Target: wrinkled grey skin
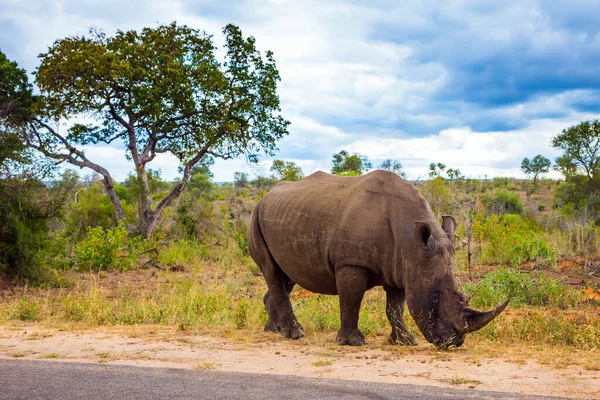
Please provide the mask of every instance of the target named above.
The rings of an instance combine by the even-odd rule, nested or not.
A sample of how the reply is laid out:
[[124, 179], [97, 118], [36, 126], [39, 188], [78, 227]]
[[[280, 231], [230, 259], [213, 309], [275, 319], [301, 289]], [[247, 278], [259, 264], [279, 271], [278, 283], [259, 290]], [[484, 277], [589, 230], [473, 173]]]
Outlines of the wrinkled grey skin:
[[414, 346], [418, 341], [406, 328], [403, 316], [404, 302], [427, 341], [441, 348], [463, 345], [465, 334], [483, 327], [502, 311], [507, 303], [492, 311], [482, 313], [466, 307], [464, 295], [460, 292], [452, 271], [454, 251], [453, 242], [455, 220], [445, 216], [441, 227], [426, 201], [414, 186], [391, 172], [375, 171], [361, 177], [340, 177], [318, 172], [299, 182], [279, 182], [257, 205], [252, 214], [248, 235], [250, 254], [261, 270], [268, 286], [264, 301], [270, 318], [264, 330], [282, 333], [285, 337], [300, 338], [304, 333], [292, 310], [289, 294], [295, 284], [315, 293], [339, 295], [341, 324], [337, 337], [338, 344], [362, 345], [366, 342], [358, 327], [360, 305], [365, 291], [382, 285], [386, 293], [386, 312], [392, 328], [390, 342]]

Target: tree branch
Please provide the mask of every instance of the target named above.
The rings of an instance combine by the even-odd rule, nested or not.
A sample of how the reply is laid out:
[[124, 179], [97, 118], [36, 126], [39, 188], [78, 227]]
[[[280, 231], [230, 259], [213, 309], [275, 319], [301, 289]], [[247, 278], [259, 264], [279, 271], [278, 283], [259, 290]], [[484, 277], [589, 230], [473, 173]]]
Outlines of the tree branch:
[[[59, 163], [66, 161], [81, 168], [87, 167], [103, 176], [103, 183], [107, 191], [107, 195], [113, 205], [117, 221], [125, 220], [124, 212], [119, 200], [114, 189], [114, 182], [108, 170], [101, 166], [89, 160], [83, 152], [74, 147], [63, 137], [47, 124], [35, 117], [29, 124], [31, 129], [30, 134], [34, 134], [39, 144], [32, 142], [29, 135], [25, 133], [25, 145], [38, 151], [47, 157], [52, 159], [59, 160]], [[68, 154], [61, 153], [57, 153], [47, 149], [44, 145], [42, 138], [35, 125], [34, 122], [47, 130], [49, 134], [60, 141], [69, 152]]]

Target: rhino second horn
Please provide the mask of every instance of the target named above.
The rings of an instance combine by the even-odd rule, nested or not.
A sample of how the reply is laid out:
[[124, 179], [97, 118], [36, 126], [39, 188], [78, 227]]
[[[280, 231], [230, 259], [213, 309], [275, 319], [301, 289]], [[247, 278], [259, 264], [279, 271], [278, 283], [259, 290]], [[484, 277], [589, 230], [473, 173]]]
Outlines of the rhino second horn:
[[467, 332], [473, 332], [478, 330], [484, 327], [504, 310], [508, 304], [510, 299], [509, 299], [495, 309], [490, 311], [484, 312], [480, 312], [469, 308], [465, 308], [464, 311], [467, 317]]

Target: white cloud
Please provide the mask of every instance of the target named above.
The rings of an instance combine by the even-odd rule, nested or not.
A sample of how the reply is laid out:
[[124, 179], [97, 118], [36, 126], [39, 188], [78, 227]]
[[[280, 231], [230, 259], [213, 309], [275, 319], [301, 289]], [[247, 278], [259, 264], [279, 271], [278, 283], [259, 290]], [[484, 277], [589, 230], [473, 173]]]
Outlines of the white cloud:
[[[273, 49], [282, 80], [279, 87], [283, 115], [292, 122], [289, 135], [277, 144], [281, 151], [276, 157], [294, 161], [308, 174], [318, 169], [330, 170], [331, 155], [344, 148], [367, 155], [375, 163], [386, 158], [400, 159], [412, 177], [425, 175], [429, 162], [440, 161], [471, 176], [520, 175], [520, 160], [540, 153], [552, 159], [556, 154], [549, 144], [550, 137], [568, 126], [598, 115], [580, 110], [598, 110], [600, 80], [595, 80], [600, 44], [598, 29], [600, 5], [590, 1], [581, 6], [564, 3], [559, 7], [535, 0], [481, 2], [473, 0], [451, 0], [434, 6], [418, 1], [325, 2], [314, 0], [298, 2], [283, 0], [211, 1], [157, 0], [124, 2], [115, 0], [93, 1], [0, 0], [0, 47], [14, 52], [7, 55], [31, 72], [37, 64], [36, 56], [56, 39], [76, 34], [85, 34], [91, 25], [112, 34], [117, 29], [126, 30], [175, 21], [212, 33], [217, 44], [222, 44], [221, 28], [230, 21], [240, 25], [245, 35], [254, 35], [260, 50]], [[100, 146], [87, 148], [88, 156], [100, 159], [119, 181], [134, 167], [124, 159], [124, 151]], [[241, 160], [217, 161], [213, 169], [216, 181], [231, 181], [234, 172], [268, 173], [271, 159], [263, 160], [258, 170]], [[161, 170], [168, 180], [178, 175], [176, 159], [162, 154], [149, 167]]]
[[[566, 126], [580, 120], [578, 117], [571, 120], [553, 120], [547, 119], [533, 120], [524, 128], [506, 132], [475, 132], [468, 127], [443, 130], [438, 134], [417, 138], [385, 138], [367, 137], [345, 146], [348, 151], [360, 153], [373, 160], [396, 159], [401, 161], [410, 178], [414, 179], [427, 176], [429, 162], [442, 162], [449, 168], [458, 168], [466, 176], [476, 178], [503, 176], [525, 177], [520, 168], [520, 163], [524, 157], [531, 158], [539, 153], [552, 160], [559, 154], [550, 145], [551, 138], [562, 130]], [[551, 172], [549, 176], [559, 177], [559, 173]]]

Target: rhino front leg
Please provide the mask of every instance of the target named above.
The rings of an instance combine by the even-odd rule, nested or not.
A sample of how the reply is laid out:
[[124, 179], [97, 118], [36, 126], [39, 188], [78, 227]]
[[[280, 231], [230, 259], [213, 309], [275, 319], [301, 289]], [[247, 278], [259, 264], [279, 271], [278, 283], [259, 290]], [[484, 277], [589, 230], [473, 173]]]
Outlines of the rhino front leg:
[[389, 321], [392, 327], [392, 332], [389, 339], [392, 344], [413, 345], [418, 344], [418, 340], [407, 330], [403, 317], [405, 297], [405, 293], [403, 289], [384, 287], [386, 294], [386, 313]]
[[368, 272], [365, 268], [350, 266], [345, 266], [336, 270], [336, 284], [339, 297], [341, 318], [341, 327], [337, 335], [337, 344], [344, 345], [359, 346], [365, 344], [365, 340], [363, 335], [358, 328], [358, 322], [361, 303], [368, 284]]

